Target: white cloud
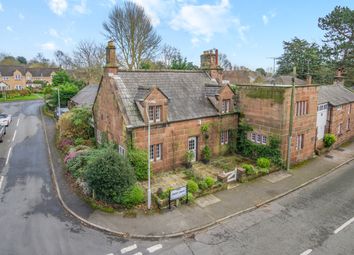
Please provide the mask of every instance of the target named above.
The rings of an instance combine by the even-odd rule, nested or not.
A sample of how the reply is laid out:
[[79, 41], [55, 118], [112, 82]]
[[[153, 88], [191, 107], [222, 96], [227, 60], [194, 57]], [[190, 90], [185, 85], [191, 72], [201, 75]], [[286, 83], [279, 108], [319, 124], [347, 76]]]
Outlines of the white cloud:
[[229, 0], [221, 0], [214, 4], [202, 4], [200, 5], [184, 3], [169, 24], [175, 30], [184, 30], [193, 35], [192, 43], [198, 42], [201, 40], [208, 42], [217, 33], [225, 33], [232, 29], [236, 29], [242, 41], [246, 40], [245, 32], [250, 28], [241, 24], [240, 20], [235, 17], [231, 14], [231, 6]]
[[49, 6], [50, 8], [55, 14], [60, 16], [61, 15], [67, 10], [68, 6], [67, 0], [49, 0]]
[[40, 45], [41, 49], [44, 50], [48, 51], [52, 51], [56, 50], [57, 47], [56, 47], [55, 43], [51, 42], [46, 42], [48, 43], [44, 43]]
[[58, 33], [54, 28], [50, 28], [49, 31], [49, 35], [56, 38], [59, 38], [59, 34]]
[[200, 42], [200, 40], [198, 38], [194, 37], [191, 39], [191, 42], [193, 46], [197, 46]]
[[74, 8], [74, 11], [80, 14], [85, 14], [89, 13], [89, 11], [87, 7], [87, 1], [85, 0], [81, 0], [80, 4], [74, 5], [73, 10]]
[[25, 17], [21, 12], [20, 14], [19, 12], [18, 17], [20, 20], [24, 20], [25, 18]]
[[265, 26], [266, 25], [267, 25], [269, 21], [269, 19], [266, 15], [262, 15], [262, 20]]
[[266, 25], [270, 22], [270, 20], [276, 16], [276, 13], [273, 11], [269, 12], [267, 14], [263, 14], [262, 17], [263, 24]]
[[3, 12], [4, 10], [2, 3], [0, 3], [0, 12]]
[[73, 41], [71, 37], [64, 36], [63, 34], [59, 33], [56, 29], [52, 28], [50, 28], [48, 32], [48, 34], [54, 38], [62, 40], [66, 45], [70, 44]]
[[7, 26], [6, 29], [7, 31], [12, 32], [13, 32], [13, 28], [11, 26]]

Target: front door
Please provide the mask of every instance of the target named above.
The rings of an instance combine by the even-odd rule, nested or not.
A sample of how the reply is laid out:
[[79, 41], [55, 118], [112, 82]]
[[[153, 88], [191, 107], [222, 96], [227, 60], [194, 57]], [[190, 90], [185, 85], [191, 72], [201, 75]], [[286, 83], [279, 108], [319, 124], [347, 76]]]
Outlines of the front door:
[[193, 157], [192, 162], [196, 161], [197, 155], [197, 138], [195, 137], [190, 137], [188, 140], [188, 150], [192, 152], [193, 153]]

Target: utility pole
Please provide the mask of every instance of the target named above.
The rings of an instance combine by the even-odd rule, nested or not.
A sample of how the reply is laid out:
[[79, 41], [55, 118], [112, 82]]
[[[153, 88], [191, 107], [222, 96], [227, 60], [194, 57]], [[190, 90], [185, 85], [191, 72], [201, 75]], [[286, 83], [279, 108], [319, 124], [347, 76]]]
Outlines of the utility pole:
[[278, 57], [266, 57], [269, 59], [273, 59], [273, 76], [275, 73], [275, 63], [277, 58], [278, 60]]
[[294, 66], [293, 69], [292, 87], [291, 96], [290, 111], [289, 130], [288, 141], [287, 160], [287, 169], [285, 170], [289, 171], [290, 170], [291, 152], [291, 147], [292, 137], [293, 125], [294, 105], [295, 87], [296, 70], [296, 66]]

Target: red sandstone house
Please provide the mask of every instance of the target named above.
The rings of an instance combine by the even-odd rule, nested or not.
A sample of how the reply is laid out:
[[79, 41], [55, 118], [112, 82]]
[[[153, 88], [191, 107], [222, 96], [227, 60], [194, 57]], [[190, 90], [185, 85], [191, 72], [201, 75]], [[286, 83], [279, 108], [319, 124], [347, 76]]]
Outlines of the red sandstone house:
[[[337, 136], [337, 141], [334, 146], [338, 146], [354, 137], [354, 122], [353, 124], [354, 113], [352, 109], [354, 102], [354, 93], [344, 87], [337, 79], [334, 85], [313, 85], [309, 79], [307, 83], [295, 86], [293, 129], [291, 147], [291, 164], [297, 163], [310, 158], [314, 155], [316, 149], [323, 148], [323, 139], [326, 133], [331, 133]], [[238, 85], [238, 100], [240, 112], [244, 113], [244, 121], [252, 127], [253, 131], [248, 133], [248, 139], [257, 144], [267, 144], [270, 136], [280, 137], [282, 158], [286, 163], [288, 142], [290, 113], [291, 85], [286, 85], [278, 84], [276, 85]]]
[[148, 139], [148, 121], [151, 125], [150, 159], [155, 171], [168, 170], [183, 163], [186, 152], [192, 150], [195, 160], [199, 160], [206, 142], [202, 135], [201, 126], [206, 124], [210, 127], [208, 145], [215, 156], [225, 150], [229, 139], [229, 130], [237, 128], [238, 115], [234, 110], [233, 93], [229, 86], [221, 84], [222, 78], [220, 69], [217, 62], [218, 56], [217, 51], [205, 51], [201, 56], [201, 65], [204, 71], [128, 71], [118, 70], [114, 42], [109, 42], [106, 54], [106, 64], [103, 76], [100, 83], [94, 105], [93, 110], [97, 140], [101, 140], [103, 133], [107, 136], [108, 140], [118, 144], [120, 154], [125, 154], [129, 143], [140, 149], [147, 149]]

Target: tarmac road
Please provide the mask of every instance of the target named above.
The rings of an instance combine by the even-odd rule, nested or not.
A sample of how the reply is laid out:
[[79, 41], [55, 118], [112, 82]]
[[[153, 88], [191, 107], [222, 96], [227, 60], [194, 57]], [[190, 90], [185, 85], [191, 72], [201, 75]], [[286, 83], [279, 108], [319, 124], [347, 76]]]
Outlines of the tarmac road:
[[163, 247], [168, 248], [170, 244], [174, 245], [177, 240], [165, 241], [165, 243], [144, 241], [131, 241], [111, 236], [83, 226], [64, 211], [55, 194], [51, 180], [47, 149], [40, 114], [41, 101], [24, 102], [0, 104], [0, 112], [5, 112], [13, 115], [13, 120], [8, 129], [3, 143], [0, 143], [0, 255], [15, 255], [62, 254], [66, 255], [75, 254], [99, 255], [112, 254], [122, 254], [121, 250], [127, 254], [129, 249], [135, 253], [142, 253], [163, 254]]
[[47, 149], [40, 114], [41, 101], [34, 101], [4, 104], [0, 104], [0, 112], [4, 111], [13, 115], [13, 121], [7, 131], [7, 135], [0, 147], [0, 255], [71, 254], [86, 254], [90, 255], [125, 254], [129, 255], [154, 254], [260, 254], [264, 255], [291, 254], [299, 255], [318, 254], [354, 254], [354, 163], [350, 163], [316, 182], [281, 199], [252, 212], [235, 217], [211, 229], [198, 233], [191, 237], [157, 241], [127, 240], [111, 236], [84, 226], [65, 212], [55, 194], [51, 180]]

